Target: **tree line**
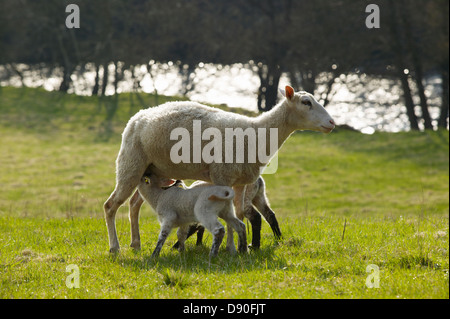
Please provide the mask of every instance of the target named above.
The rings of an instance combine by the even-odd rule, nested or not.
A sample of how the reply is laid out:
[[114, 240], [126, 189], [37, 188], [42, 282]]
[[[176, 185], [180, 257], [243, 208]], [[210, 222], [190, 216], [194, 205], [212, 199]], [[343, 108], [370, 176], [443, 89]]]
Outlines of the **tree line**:
[[[60, 90], [67, 91], [71, 84], [71, 75], [75, 72], [82, 72], [87, 63], [95, 64], [97, 74], [92, 94], [104, 96], [111, 63], [115, 65], [113, 75], [115, 89], [127, 68], [134, 75], [134, 66], [145, 65], [150, 76], [155, 61], [160, 63], [175, 62], [183, 79], [183, 88], [187, 93], [193, 86], [194, 72], [199, 63], [213, 63], [227, 65], [235, 63], [250, 64], [261, 79], [256, 102], [260, 111], [266, 111], [276, 104], [279, 81], [282, 74], [287, 74], [294, 89], [318, 93], [326, 105], [332, 88], [341, 75], [357, 73], [395, 79], [400, 83], [411, 129], [418, 130], [420, 122], [426, 130], [434, 127], [428, 108], [428, 103], [424, 85], [427, 75], [438, 75], [441, 79], [441, 108], [437, 126], [446, 128], [448, 124], [448, 112], [449, 26], [448, 22], [449, 4], [448, 0], [376, 0], [380, 13], [380, 28], [368, 28], [366, 7], [375, 1], [283, 0], [148, 0], [70, 0], [3, 0], [0, 4], [0, 64], [20, 76], [19, 63], [49, 70], [61, 68], [63, 72]], [[80, 7], [80, 28], [67, 28], [65, 7], [72, 2]], [[329, 74], [324, 84], [319, 81], [319, 74]], [[414, 100], [415, 95], [419, 99], [420, 112], [418, 112]], [[136, 80], [135, 85], [138, 90], [140, 81]]]

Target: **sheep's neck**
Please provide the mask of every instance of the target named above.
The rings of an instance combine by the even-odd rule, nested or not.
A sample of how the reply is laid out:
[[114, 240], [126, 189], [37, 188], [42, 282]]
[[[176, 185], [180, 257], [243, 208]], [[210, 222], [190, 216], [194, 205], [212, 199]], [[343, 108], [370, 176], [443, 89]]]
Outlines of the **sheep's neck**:
[[149, 190], [148, 191], [148, 198], [150, 202], [150, 205], [155, 209], [156, 207], [160, 196], [164, 190], [163, 190], [157, 186], [151, 186]]
[[[284, 101], [283, 103], [279, 104], [274, 107], [269, 111], [257, 117], [255, 120], [256, 127], [261, 128], [265, 128], [268, 130], [271, 128], [278, 128], [278, 147], [279, 149], [287, 139], [295, 130], [295, 128], [292, 128], [288, 123], [288, 114], [285, 103]], [[269, 141], [266, 142], [269, 143]]]

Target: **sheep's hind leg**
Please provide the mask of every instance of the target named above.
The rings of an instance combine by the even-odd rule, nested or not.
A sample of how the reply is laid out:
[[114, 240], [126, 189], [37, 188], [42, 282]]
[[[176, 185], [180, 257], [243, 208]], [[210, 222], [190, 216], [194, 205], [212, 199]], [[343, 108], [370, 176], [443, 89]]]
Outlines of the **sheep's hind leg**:
[[130, 200], [129, 215], [130, 224], [131, 232], [131, 242], [130, 247], [136, 250], [141, 250], [141, 245], [139, 229], [139, 216], [140, 208], [144, 201], [140, 195], [139, 191], [137, 189]]
[[105, 203], [104, 206], [105, 219], [107, 227], [108, 233], [110, 252], [114, 253], [119, 251], [120, 247], [117, 235], [115, 223], [115, 216], [118, 209], [126, 200], [131, 194], [133, 189], [121, 189], [119, 190], [117, 186], [114, 191]]
[[122, 151], [119, 155], [117, 162], [117, 180], [115, 189], [104, 205], [105, 220], [106, 222], [108, 232], [110, 252], [118, 252], [120, 248], [115, 225], [115, 218], [117, 210], [131, 195], [134, 189], [135, 189], [144, 173], [147, 166], [141, 161], [131, 160], [123, 157]]

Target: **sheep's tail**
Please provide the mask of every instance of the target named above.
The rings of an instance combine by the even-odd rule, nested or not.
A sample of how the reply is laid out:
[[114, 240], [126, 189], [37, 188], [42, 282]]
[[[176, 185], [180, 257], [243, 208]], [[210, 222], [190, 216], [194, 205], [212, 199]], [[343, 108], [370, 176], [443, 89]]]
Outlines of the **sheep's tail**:
[[235, 194], [234, 193], [233, 189], [229, 188], [226, 188], [222, 189], [215, 194], [210, 195], [208, 198], [209, 200], [220, 201], [226, 201], [231, 200], [233, 199]]

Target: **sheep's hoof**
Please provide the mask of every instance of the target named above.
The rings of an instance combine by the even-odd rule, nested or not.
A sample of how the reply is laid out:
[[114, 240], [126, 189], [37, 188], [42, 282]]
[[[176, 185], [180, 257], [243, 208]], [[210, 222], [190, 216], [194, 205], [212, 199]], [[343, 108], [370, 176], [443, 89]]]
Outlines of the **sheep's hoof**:
[[116, 247], [113, 247], [109, 249], [109, 253], [114, 254], [118, 253], [120, 249]]
[[132, 243], [131, 242], [130, 247], [137, 251], [141, 250], [141, 246], [140, 243]]
[[209, 255], [209, 258], [212, 259], [216, 258], [218, 255], [218, 251], [211, 251]]
[[246, 243], [245, 245], [240, 246], [238, 250], [239, 250], [239, 253], [247, 253], [248, 251]]
[[226, 250], [232, 255], [236, 255], [237, 253], [236, 249], [234, 248], [236, 247], [226, 247]]

